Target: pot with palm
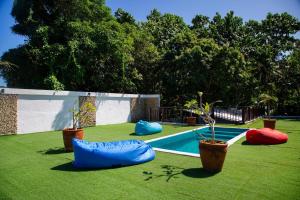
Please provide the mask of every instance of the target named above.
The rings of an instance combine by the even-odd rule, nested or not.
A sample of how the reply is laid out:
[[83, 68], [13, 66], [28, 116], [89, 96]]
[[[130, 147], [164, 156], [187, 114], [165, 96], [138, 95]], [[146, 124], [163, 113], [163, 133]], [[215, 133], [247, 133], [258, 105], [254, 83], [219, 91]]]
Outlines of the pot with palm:
[[259, 104], [263, 104], [267, 109], [265, 117], [263, 120], [264, 124], [264, 127], [267, 128], [275, 129], [276, 125], [276, 119], [271, 119], [270, 114], [271, 106], [274, 106], [277, 102], [278, 101], [277, 97], [273, 96], [264, 93], [259, 96]]
[[83, 139], [84, 135], [84, 132], [82, 128], [81, 129], [81, 124], [86, 124], [86, 122], [90, 121], [92, 117], [90, 113], [95, 112], [96, 108], [95, 107], [92, 103], [88, 102], [85, 102], [78, 110], [76, 107], [77, 104], [74, 104], [73, 108], [69, 111], [72, 113], [73, 123], [73, 124], [72, 128], [67, 128], [63, 130], [63, 136], [65, 151], [70, 152], [74, 151], [73, 150], [72, 141], [73, 138], [82, 139]]
[[198, 103], [196, 99], [191, 99], [193, 100], [187, 101], [186, 102], [184, 106], [190, 114], [191, 115], [185, 118], [186, 119], [186, 123], [191, 126], [195, 126], [196, 125], [197, 117], [193, 116], [193, 113], [197, 113], [198, 105]]
[[223, 167], [223, 163], [224, 163], [227, 152], [228, 145], [226, 142], [220, 141], [215, 139], [215, 121], [211, 116], [212, 108], [214, 104], [218, 102], [223, 102], [220, 100], [216, 101], [212, 103], [207, 103], [203, 104], [202, 101], [202, 97], [203, 93], [202, 92], [198, 92], [200, 99], [199, 112], [201, 113], [201, 117], [204, 121], [206, 123], [210, 126], [211, 135], [211, 139], [207, 139], [199, 141], [199, 146], [200, 156], [203, 168], [207, 171], [215, 173], [221, 171]]

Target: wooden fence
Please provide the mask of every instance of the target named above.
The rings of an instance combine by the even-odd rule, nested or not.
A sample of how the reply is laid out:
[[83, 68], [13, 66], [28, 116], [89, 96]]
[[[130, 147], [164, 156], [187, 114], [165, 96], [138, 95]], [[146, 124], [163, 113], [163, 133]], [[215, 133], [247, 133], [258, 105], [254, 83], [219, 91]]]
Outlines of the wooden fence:
[[244, 107], [234, 108], [218, 107], [214, 107], [212, 113], [212, 117], [218, 121], [216, 122], [230, 122], [238, 124], [242, 123], [243, 124], [248, 122], [254, 120], [263, 115], [264, 111], [262, 108], [258, 107]]
[[[231, 108], [219, 107], [215, 107], [212, 111], [212, 116], [217, 122], [230, 123], [239, 124], [243, 124], [248, 122], [254, 120], [263, 115], [263, 109], [256, 107], [249, 107]], [[197, 122], [202, 123], [201, 118], [191, 110], [187, 110], [182, 108], [172, 107], [161, 107], [157, 108], [149, 108], [148, 113], [148, 120], [151, 121], [172, 122], [179, 123], [185, 123], [185, 118], [192, 115], [198, 118]]]

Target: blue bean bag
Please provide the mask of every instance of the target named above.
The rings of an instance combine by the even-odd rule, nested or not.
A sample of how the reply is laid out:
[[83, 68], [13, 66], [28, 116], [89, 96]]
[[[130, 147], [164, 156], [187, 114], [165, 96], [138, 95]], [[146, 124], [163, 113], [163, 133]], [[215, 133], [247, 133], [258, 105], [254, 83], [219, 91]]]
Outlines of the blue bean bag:
[[147, 135], [155, 133], [158, 133], [162, 131], [162, 126], [158, 123], [155, 122], [151, 123], [150, 123], [146, 121], [140, 120], [140, 121], [136, 123], [135, 130], [135, 134], [138, 135]]
[[138, 140], [130, 140], [110, 142], [89, 142], [82, 140], [76, 139], [74, 138], [72, 142], [73, 143], [74, 157], [75, 159], [72, 165], [77, 168], [106, 168], [117, 167], [122, 166], [133, 165], [150, 161], [155, 158], [155, 153], [151, 146], [142, 141]]

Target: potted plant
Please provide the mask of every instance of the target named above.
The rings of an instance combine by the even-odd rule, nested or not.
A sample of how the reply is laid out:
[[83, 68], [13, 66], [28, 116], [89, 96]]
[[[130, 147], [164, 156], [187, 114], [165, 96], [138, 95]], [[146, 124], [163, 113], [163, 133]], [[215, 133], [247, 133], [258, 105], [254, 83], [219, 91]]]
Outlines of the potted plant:
[[264, 93], [259, 96], [259, 104], [262, 104], [266, 106], [267, 107], [267, 111], [264, 119], [263, 120], [265, 129], [266, 128], [268, 128], [275, 129], [276, 123], [276, 119], [271, 119], [270, 116], [270, 109], [272, 105], [276, 104], [277, 100], [278, 101], [277, 97], [268, 95]]
[[199, 115], [203, 118], [204, 122], [208, 124], [210, 126], [211, 134], [211, 139], [206, 139], [202, 140], [199, 142], [199, 146], [200, 156], [203, 168], [208, 171], [211, 172], [220, 172], [222, 169], [224, 161], [226, 156], [228, 145], [227, 143], [215, 139], [215, 120], [211, 117], [212, 105], [218, 102], [223, 102], [220, 100], [216, 101], [210, 104], [208, 103], [202, 104], [202, 97], [203, 93], [199, 91], [198, 95], [200, 96], [200, 106], [199, 104], [201, 115]]
[[186, 123], [191, 126], [197, 125], [196, 124], [196, 119], [198, 119], [194, 116], [193, 115], [194, 110], [197, 110], [198, 108], [198, 103], [196, 99], [191, 99], [193, 100], [187, 101], [186, 102], [184, 106], [187, 110], [188, 108], [188, 110], [190, 114], [190, 116], [186, 117]]
[[70, 112], [72, 113], [73, 124], [72, 128], [67, 128], [63, 130], [63, 137], [65, 149], [67, 152], [71, 152], [73, 151], [72, 140], [73, 138], [82, 139], [83, 139], [84, 136], [84, 132], [82, 128], [81, 129], [81, 124], [84, 124], [92, 119], [90, 113], [95, 112], [96, 108], [95, 107], [92, 103], [88, 102], [85, 102], [78, 110], [76, 107], [76, 102], [71, 110], [70, 108]]

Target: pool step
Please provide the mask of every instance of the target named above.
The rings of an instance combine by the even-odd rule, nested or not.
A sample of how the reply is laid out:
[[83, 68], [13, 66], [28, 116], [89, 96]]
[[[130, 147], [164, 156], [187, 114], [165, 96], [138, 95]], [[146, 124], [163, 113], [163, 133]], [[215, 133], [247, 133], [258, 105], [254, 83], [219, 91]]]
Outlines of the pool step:
[[[216, 134], [215, 133], [215, 138], [218, 139], [223, 139], [221, 140], [226, 139], [228, 140], [234, 138], [232, 137], [236, 137], [232, 135]], [[211, 133], [204, 133], [202, 134], [201, 135], [208, 138], [211, 138], [212, 134], [211, 136]]]
[[246, 129], [232, 128], [227, 128], [215, 127], [215, 131], [227, 132], [231, 132], [240, 133], [248, 130]]
[[[225, 131], [215, 131], [215, 134], [226, 135], [228, 135], [233, 136], [233, 137], [238, 135], [242, 133], [238, 132], [235, 132]], [[211, 134], [211, 131], [205, 131], [204, 134]]]

